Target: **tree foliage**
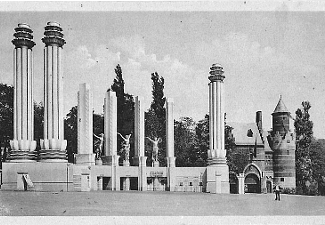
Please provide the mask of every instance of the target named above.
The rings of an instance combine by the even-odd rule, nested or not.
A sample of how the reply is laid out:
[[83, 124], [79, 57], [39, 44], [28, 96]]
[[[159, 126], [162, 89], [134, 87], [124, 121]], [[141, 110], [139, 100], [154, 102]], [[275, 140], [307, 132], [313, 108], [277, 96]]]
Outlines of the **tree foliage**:
[[233, 128], [229, 125], [225, 125], [225, 148], [227, 152], [226, 153], [227, 163], [229, 167], [229, 171], [234, 173], [238, 175], [238, 174], [243, 172], [245, 167], [249, 162], [249, 152], [247, 152], [247, 149], [238, 147], [236, 147], [235, 143], [235, 139], [232, 133]]
[[[93, 133], [97, 135], [98, 137], [102, 134], [104, 134], [104, 116], [102, 115], [93, 113]], [[93, 150], [94, 154], [97, 148], [98, 148], [100, 144], [100, 140], [98, 140], [95, 136], [93, 139]], [[103, 154], [103, 153], [104, 152], [100, 153]]]
[[174, 126], [175, 130], [174, 131], [175, 152], [176, 160], [176, 166], [181, 166], [185, 167], [196, 166], [201, 162], [197, 162], [199, 157], [198, 157], [195, 146], [196, 144], [196, 140], [195, 123], [193, 119], [189, 117], [182, 117], [177, 121], [175, 121]]
[[10, 147], [10, 142], [13, 138], [13, 103], [14, 89], [13, 87], [6, 84], [0, 83], [0, 137], [0, 152], [3, 152], [1, 156], [2, 160], [5, 160], [7, 154]]
[[313, 137], [313, 123], [310, 119], [309, 111], [312, 105], [307, 101], [302, 101], [302, 108], [298, 108], [296, 111], [296, 118], [294, 123], [296, 135], [296, 184], [298, 192], [301, 192], [308, 195], [308, 187], [310, 183], [313, 183], [312, 172], [312, 167], [310, 153], [310, 147]]
[[75, 106], [71, 108], [69, 113], [67, 114], [65, 119], [64, 122], [64, 137], [67, 141], [68, 142], [67, 147], [68, 162], [74, 163], [74, 154], [77, 154], [77, 149], [78, 145], [77, 141], [78, 129], [77, 131], [78, 117], [78, 110], [77, 106]]
[[[159, 144], [159, 148], [158, 161], [160, 162], [160, 166], [166, 166], [165, 156], [166, 158], [166, 127], [165, 102], [166, 98], [164, 96], [164, 78], [160, 76], [157, 72], [151, 74], [152, 86], [152, 102], [149, 110], [145, 114], [145, 133], [146, 137], [153, 139], [157, 137], [162, 139], [162, 143]], [[146, 142], [146, 152], [149, 156], [152, 151], [152, 147], [150, 143]], [[151, 164], [151, 156], [146, 164]]]
[[[116, 92], [117, 102], [117, 131], [123, 135], [124, 136], [131, 133], [134, 133], [134, 100], [133, 96], [127, 93], [125, 93], [125, 82], [124, 82], [122, 70], [120, 65], [118, 64], [115, 69], [116, 77], [113, 82], [111, 86], [112, 91]], [[135, 143], [131, 142], [131, 147], [130, 156], [131, 158], [134, 154], [134, 144]], [[118, 135], [118, 146], [122, 145], [123, 140]], [[122, 154], [121, 149], [122, 151], [121, 147], [118, 147], [118, 154], [120, 155]]]
[[316, 194], [325, 195], [325, 140], [323, 139], [319, 140], [313, 139], [310, 145], [310, 152], [311, 166], [313, 173], [313, 178], [317, 183], [317, 193], [314, 194]]

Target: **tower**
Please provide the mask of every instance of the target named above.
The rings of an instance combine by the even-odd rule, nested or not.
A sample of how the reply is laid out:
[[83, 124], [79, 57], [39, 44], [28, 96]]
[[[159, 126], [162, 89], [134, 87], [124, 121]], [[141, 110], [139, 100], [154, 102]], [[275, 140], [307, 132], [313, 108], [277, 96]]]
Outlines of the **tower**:
[[229, 168], [226, 162], [225, 137], [225, 118], [224, 120], [225, 112], [224, 87], [224, 72], [223, 67], [219, 64], [213, 64], [210, 70], [210, 76], [208, 77], [210, 81], [209, 86], [209, 124], [210, 146], [208, 152], [208, 163], [209, 165], [207, 169], [207, 192], [216, 193], [229, 193]]
[[13, 118], [14, 127], [13, 140], [10, 141], [11, 148], [10, 159], [11, 162], [19, 162], [32, 161], [36, 160], [36, 154], [34, 150], [36, 149], [36, 141], [34, 141], [34, 116], [33, 93], [33, 56], [32, 49], [35, 44], [33, 40], [33, 32], [28, 24], [20, 23], [17, 28], [15, 28], [14, 38], [11, 42], [15, 45], [14, 54], [14, 120]]
[[40, 141], [41, 145], [40, 157], [41, 161], [59, 161], [66, 162], [66, 150], [67, 142], [64, 138], [64, 122], [63, 99], [63, 84], [62, 57], [63, 45], [66, 43], [63, 37], [62, 29], [59, 23], [55, 22], [48, 22], [42, 40], [45, 45], [44, 52], [44, 139]]
[[273, 151], [273, 160], [274, 182], [279, 183], [281, 187], [286, 188], [296, 188], [295, 173], [295, 149], [296, 147], [295, 142], [295, 138], [294, 134], [290, 131], [289, 120], [291, 116], [289, 111], [282, 100], [282, 96], [281, 95], [279, 101], [273, 113], [272, 112], [273, 129], [270, 133], [269, 139], [271, 140], [270, 144]]

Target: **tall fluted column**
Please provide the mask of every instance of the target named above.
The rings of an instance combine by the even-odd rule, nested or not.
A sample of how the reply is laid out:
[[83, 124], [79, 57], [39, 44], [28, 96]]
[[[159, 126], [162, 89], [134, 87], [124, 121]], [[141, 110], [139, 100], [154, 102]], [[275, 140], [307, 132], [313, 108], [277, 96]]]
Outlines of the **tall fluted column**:
[[59, 161], [66, 162], [66, 150], [67, 142], [64, 138], [64, 131], [63, 92], [63, 75], [61, 58], [62, 58], [63, 45], [67, 42], [63, 39], [62, 29], [59, 23], [55, 22], [48, 22], [42, 40], [45, 45], [44, 52], [44, 140], [41, 140], [41, 144], [40, 159], [43, 161]]
[[208, 158], [212, 160], [215, 159], [225, 159], [226, 154], [225, 149], [225, 141], [224, 143], [225, 135], [225, 126], [224, 122], [225, 122], [224, 118], [225, 112], [224, 106], [225, 102], [224, 97], [224, 85], [223, 81], [225, 77], [223, 74], [224, 72], [222, 66], [215, 63], [211, 68], [209, 79], [210, 80], [209, 87], [209, 123], [210, 143], [210, 147], [208, 153]]
[[11, 149], [9, 160], [12, 162], [23, 162], [36, 160], [36, 141], [34, 141], [34, 120], [33, 85], [33, 56], [32, 49], [35, 44], [33, 40], [33, 32], [28, 24], [22, 23], [15, 29], [14, 38], [11, 42], [15, 45], [14, 54], [14, 116], [13, 120], [14, 128], [13, 140], [10, 141]]
[[209, 86], [209, 127], [210, 143], [210, 147], [208, 151], [208, 164], [206, 176], [207, 176], [206, 181], [207, 179], [206, 188], [207, 192], [216, 193], [230, 193], [229, 176], [229, 168], [226, 162], [225, 137], [225, 118], [224, 120], [225, 112], [224, 85], [224, 77], [225, 79], [223, 68], [220, 64], [213, 64], [210, 70], [210, 76], [208, 77], [210, 81]]

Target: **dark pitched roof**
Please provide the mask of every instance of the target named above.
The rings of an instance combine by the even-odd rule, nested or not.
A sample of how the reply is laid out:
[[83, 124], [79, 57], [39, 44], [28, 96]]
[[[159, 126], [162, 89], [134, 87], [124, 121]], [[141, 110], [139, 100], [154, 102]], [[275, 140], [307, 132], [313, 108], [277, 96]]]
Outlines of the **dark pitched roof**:
[[[235, 139], [235, 144], [238, 145], [255, 145], [255, 139], [257, 145], [263, 145], [259, 132], [255, 123], [241, 123], [229, 122], [229, 125], [233, 128], [232, 133]], [[251, 133], [251, 135], [248, 135], [248, 133]]]
[[281, 112], [285, 112], [290, 113], [286, 106], [285, 105], [282, 99], [282, 97], [280, 94], [280, 98], [278, 103], [273, 113], [272, 114], [278, 113]]

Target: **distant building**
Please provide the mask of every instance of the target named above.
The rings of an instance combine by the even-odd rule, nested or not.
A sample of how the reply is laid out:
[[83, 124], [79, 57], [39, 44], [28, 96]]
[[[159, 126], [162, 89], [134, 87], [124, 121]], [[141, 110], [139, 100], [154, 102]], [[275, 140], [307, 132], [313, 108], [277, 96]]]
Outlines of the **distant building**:
[[238, 177], [234, 174], [230, 174], [231, 193], [238, 193], [239, 188], [238, 187], [239, 184], [238, 179], [244, 179], [243, 183], [246, 188], [246, 192], [253, 193], [270, 193], [274, 184], [277, 183], [283, 188], [287, 188], [291, 189], [296, 187], [295, 170], [295, 150], [296, 146], [294, 133], [290, 130], [289, 121], [291, 116], [281, 97], [272, 115], [272, 130], [267, 132], [262, 128], [262, 112], [260, 111], [256, 112], [256, 123], [228, 123], [233, 129], [232, 133], [235, 139], [236, 149], [237, 152], [241, 152], [247, 155], [248, 163], [242, 172]]

